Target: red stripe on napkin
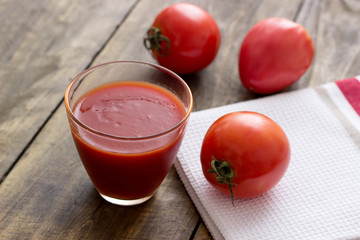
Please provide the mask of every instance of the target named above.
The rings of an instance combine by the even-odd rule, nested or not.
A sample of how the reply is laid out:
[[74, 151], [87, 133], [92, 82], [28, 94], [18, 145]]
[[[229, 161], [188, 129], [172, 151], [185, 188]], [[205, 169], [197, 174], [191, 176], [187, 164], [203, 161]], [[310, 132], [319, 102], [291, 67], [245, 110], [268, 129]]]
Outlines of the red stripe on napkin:
[[360, 117], [360, 81], [359, 81], [355, 78], [348, 78], [350, 79], [346, 79], [340, 80], [335, 82], [345, 97], [353, 108], [357, 113]]

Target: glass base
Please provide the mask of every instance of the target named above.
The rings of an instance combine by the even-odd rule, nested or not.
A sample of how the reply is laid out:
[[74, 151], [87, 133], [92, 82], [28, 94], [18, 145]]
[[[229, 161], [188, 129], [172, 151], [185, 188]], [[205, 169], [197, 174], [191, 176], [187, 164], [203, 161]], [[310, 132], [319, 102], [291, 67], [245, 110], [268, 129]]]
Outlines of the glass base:
[[153, 195], [150, 195], [150, 196], [138, 199], [130, 200], [123, 200], [110, 197], [106, 196], [102, 194], [100, 194], [105, 200], [113, 204], [119, 205], [122, 206], [131, 206], [140, 204], [145, 202], [150, 199]]

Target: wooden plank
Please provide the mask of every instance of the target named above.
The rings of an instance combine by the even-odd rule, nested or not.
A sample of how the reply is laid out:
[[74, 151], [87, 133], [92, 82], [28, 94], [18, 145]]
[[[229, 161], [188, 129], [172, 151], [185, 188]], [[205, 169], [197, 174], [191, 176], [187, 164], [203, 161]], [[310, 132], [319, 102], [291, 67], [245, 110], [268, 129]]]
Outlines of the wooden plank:
[[[305, 24], [313, 36], [316, 49], [315, 62], [312, 69], [308, 86], [315, 86], [344, 78], [353, 77], [360, 74], [360, 21], [360, 1], [313, 1], [307, 0], [304, 5], [304, 9], [299, 16]], [[315, 21], [311, 21], [312, 17]]]
[[359, 75], [360, 57], [360, 37], [359, 33], [360, 27], [360, 16], [359, 12], [360, 6], [360, 2], [356, 1], [343, 1], [305, 0], [300, 9], [295, 20], [303, 25], [312, 37], [315, 47], [315, 56], [311, 67], [302, 78], [286, 90], [292, 90], [307, 87], [313, 87], [340, 79], [353, 77]]
[[10, 1], [0, 0], [0, 37], [0, 145], [0, 180], [61, 100], [67, 85], [73, 76], [83, 69], [91, 62], [93, 57], [102, 47], [112, 33], [122, 21], [137, 0], [125, 1], [112, 0], [100, 2], [96, 0], [86, 1], [56, 0], [44, 0], [28, 1], [14, 0]]

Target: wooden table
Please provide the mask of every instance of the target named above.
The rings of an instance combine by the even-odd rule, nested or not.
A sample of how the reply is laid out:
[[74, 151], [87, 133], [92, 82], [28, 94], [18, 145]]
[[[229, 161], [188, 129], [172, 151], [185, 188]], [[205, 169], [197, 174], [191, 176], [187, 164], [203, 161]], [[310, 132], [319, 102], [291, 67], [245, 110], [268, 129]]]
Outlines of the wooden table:
[[[64, 91], [72, 78], [87, 67], [103, 62], [115, 60], [141, 60], [155, 62], [142, 45], [142, 37], [159, 11], [175, 1], [165, 0], [83, 0], [79, 1], [65, 0], [0, 0], [0, 196], [0, 239], [212, 239], [210, 234], [187, 193], [176, 172], [173, 168], [153, 198], [144, 204], [132, 207], [120, 207], [105, 202], [96, 192], [79, 159], [70, 134], [63, 103]], [[192, 90], [194, 98], [194, 111], [260, 97], [247, 91], [240, 83], [237, 68], [239, 47], [247, 31], [258, 21], [267, 17], [285, 17], [300, 23], [308, 30], [315, 44], [316, 53], [312, 66], [301, 79], [285, 91], [315, 86], [360, 74], [360, 2], [355, 0], [332, 1], [320, 0], [226, 0], [222, 1], [208, 0], [196, 0], [191, 2], [206, 9], [216, 20], [222, 33], [222, 44], [217, 57], [209, 67], [198, 73], [184, 77]]]

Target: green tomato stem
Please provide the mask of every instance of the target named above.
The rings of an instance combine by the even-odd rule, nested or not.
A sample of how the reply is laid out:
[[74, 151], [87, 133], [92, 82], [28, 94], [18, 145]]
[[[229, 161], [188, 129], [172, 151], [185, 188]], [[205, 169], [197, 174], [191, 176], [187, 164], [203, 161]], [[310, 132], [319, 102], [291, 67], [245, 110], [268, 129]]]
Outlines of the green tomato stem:
[[234, 176], [234, 172], [232, 169], [230, 165], [227, 161], [220, 161], [213, 157], [213, 159], [211, 162], [211, 169], [208, 170], [209, 173], [215, 173], [217, 176], [217, 181], [221, 184], [227, 184], [230, 190], [232, 201], [233, 206], [235, 207], [234, 202], [234, 196], [232, 186], [237, 184], [232, 183], [231, 180]]
[[[146, 49], [152, 52], [152, 50], [154, 50], [164, 57], [168, 55], [171, 46], [170, 41], [166, 36], [162, 35], [160, 29], [159, 29], [155, 27], [151, 27], [147, 32], [146, 35], [143, 40], [143, 43]], [[164, 54], [163, 51], [164, 47], [162, 46], [161, 45], [162, 42], [166, 41], [166, 51]]]

